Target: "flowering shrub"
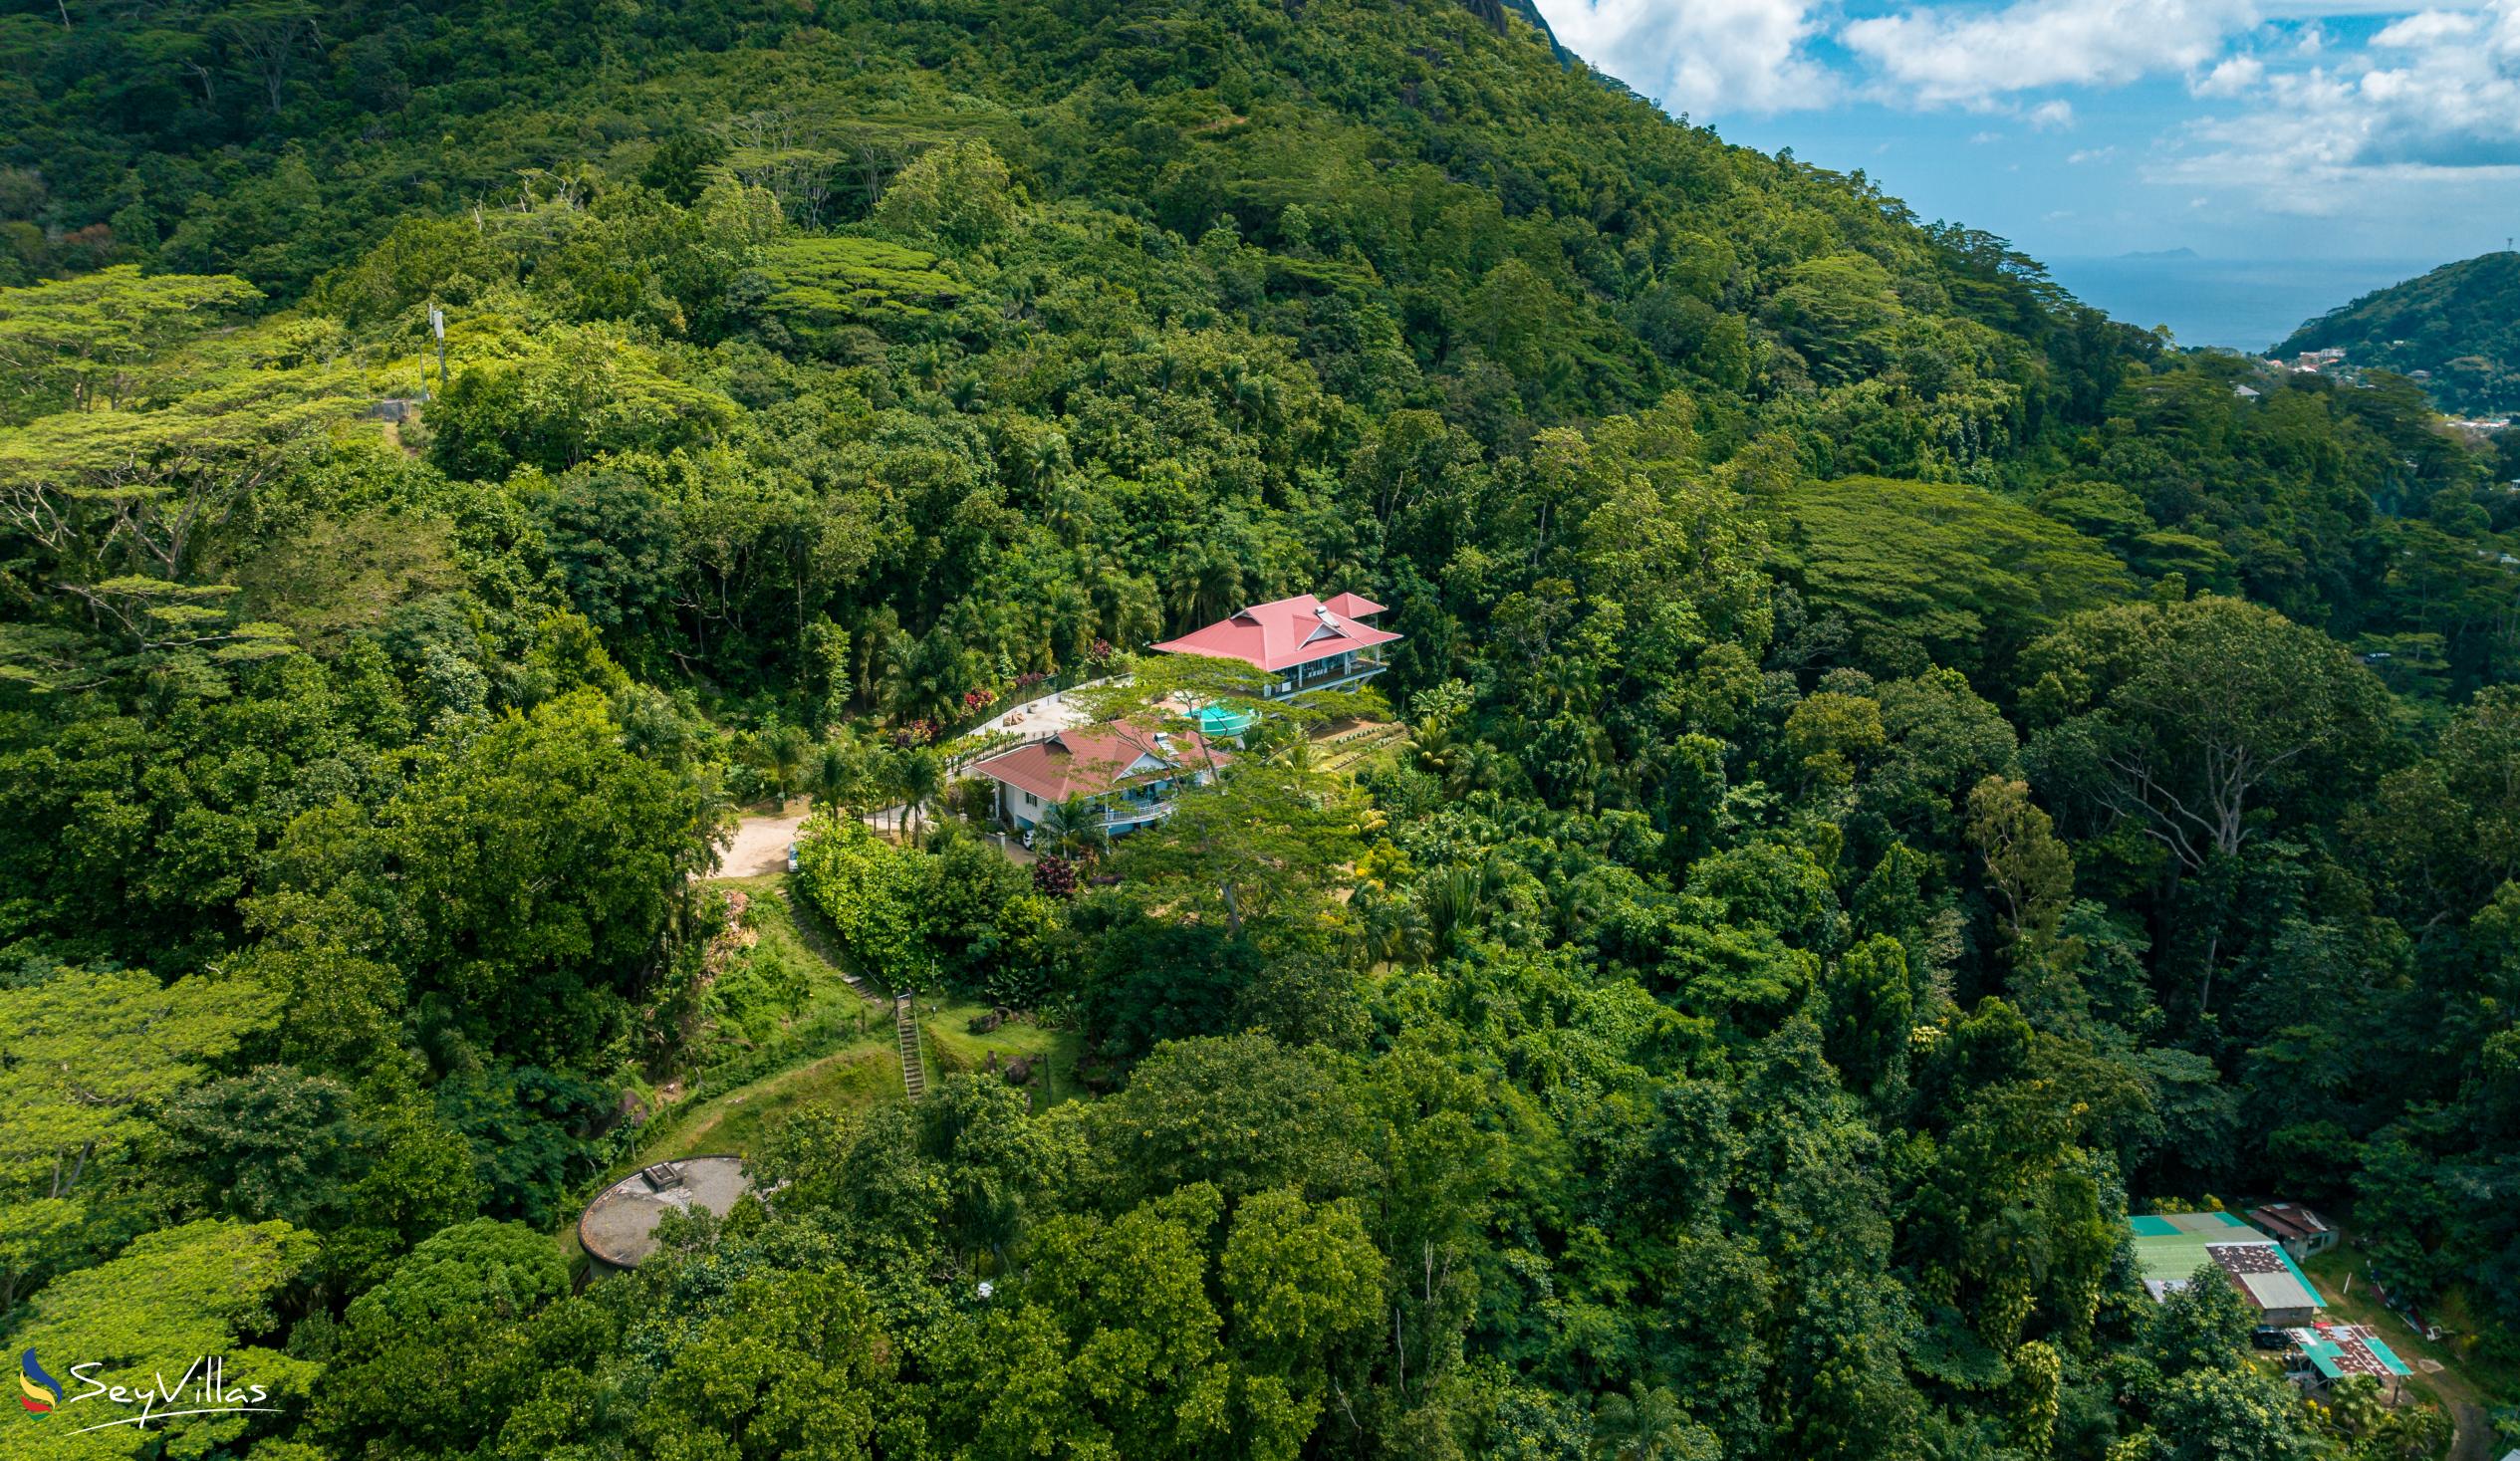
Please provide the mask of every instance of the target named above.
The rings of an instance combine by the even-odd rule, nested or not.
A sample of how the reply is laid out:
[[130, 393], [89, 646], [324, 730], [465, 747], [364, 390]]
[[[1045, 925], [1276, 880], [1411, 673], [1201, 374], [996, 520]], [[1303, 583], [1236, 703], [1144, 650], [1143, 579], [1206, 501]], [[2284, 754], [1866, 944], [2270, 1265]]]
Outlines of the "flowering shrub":
[[1054, 855], [1045, 855], [1032, 864], [1032, 878], [1035, 889], [1045, 895], [1062, 900], [1073, 898], [1080, 884], [1077, 863], [1070, 858]]

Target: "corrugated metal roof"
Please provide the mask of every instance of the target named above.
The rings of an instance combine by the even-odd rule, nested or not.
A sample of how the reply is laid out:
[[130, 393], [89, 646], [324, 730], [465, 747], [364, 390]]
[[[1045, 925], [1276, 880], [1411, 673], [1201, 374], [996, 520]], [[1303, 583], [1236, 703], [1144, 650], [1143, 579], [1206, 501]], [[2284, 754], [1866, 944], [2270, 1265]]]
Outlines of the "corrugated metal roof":
[[[2161, 1292], [2182, 1286], [2201, 1265], [2214, 1262], [2261, 1309], [2324, 1308], [2324, 1300], [2280, 1246], [2227, 1212], [2142, 1215], [2130, 1218], [2141, 1276], [2158, 1299]], [[2298, 1286], [2298, 1292], [2277, 1285], [2255, 1290], [2246, 1283], [2249, 1277], [2285, 1278]]]
[[2412, 1369], [2366, 1326], [2326, 1325], [2313, 1330], [2292, 1331], [2305, 1358], [2324, 1376], [2333, 1380], [2355, 1375], [2409, 1375]]
[[2280, 1238], [2289, 1240], [2310, 1238], [2329, 1232], [2329, 1225], [2314, 1211], [2301, 1205], [2287, 1202], [2266, 1204], [2250, 1210], [2248, 1216], [2251, 1222]]
[[2262, 1310], [2291, 1310], [2317, 1307], [2317, 1302], [2305, 1285], [2287, 1273], [2246, 1273], [2238, 1276], [2243, 1288]]
[[1231, 763], [1231, 755], [1211, 749], [1203, 736], [1187, 729], [1158, 729], [1154, 724], [1134, 722], [1065, 728], [1047, 739], [980, 762], [972, 769], [979, 774], [1034, 794], [1046, 802], [1057, 803], [1075, 796], [1097, 796], [1130, 786], [1190, 774]]
[[2131, 1219], [2142, 1276], [2146, 1279], [2183, 1282], [2210, 1258], [2208, 1249], [2214, 1242], [2266, 1241], [2252, 1229], [2226, 1213], [2180, 1213], [2137, 1216]]

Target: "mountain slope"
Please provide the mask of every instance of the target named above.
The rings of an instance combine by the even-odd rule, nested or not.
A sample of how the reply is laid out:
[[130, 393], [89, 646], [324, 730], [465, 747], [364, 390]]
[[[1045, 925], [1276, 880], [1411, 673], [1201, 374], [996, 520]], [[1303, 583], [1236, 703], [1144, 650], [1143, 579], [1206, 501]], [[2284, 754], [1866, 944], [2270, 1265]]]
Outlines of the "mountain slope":
[[2407, 373], [2426, 371], [2429, 393], [2447, 410], [2460, 414], [2505, 413], [2520, 409], [2520, 252], [2496, 252], [2450, 264], [2357, 300], [2303, 326], [2277, 348], [2278, 354], [2334, 348], [2346, 349], [2350, 363]]
[[[838, 157], [800, 221], [827, 228], [862, 220], [883, 176], [939, 137], [987, 136], [1038, 192], [1127, 202], [1188, 238], [1228, 216], [1247, 238], [1274, 245], [1284, 209], [1302, 204], [1325, 255], [1355, 248], [1386, 285], [1413, 335], [1431, 306], [1394, 297], [1415, 286], [1458, 300], [1505, 253], [1520, 257], [1554, 293], [1588, 304], [1582, 374], [1626, 404], [1652, 398], [1669, 366], [1735, 385], [1871, 373], [1919, 348], [2029, 388], [2019, 406], [2034, 424], [2061, 393], [2090, 410], [2111, 373], [2083, 348], [2038, 371], [1996, 360], [2014, 347], [1992, 337], [1923, 340], [1931, 318], [1981, 323], [2028, 346], [2086, 326], [2026, 262], [1979, 235], [1929, 232], [1869, 186], [1725, 145], [1581, 72], [1533, 62], [1552, 44], [1512, 7], [1373, 6], [1327, 0], [1292, 12], [1260, 4], [828, 7], [805, 24], [786, 6], [652, 7], [625, 26], [566, 5], [516, 15], [458, 5], [427, 11], [347, 8], [287, 40], [263, 87], [233, 84], [262, 54], [213, 13], [99, 17], [70, 33], [25, 26], [0, 34], [0, 157], [19, 170], [0, 205], [28, 226], [12, 238], [19, 277], [126, 258], [198, 272], [239, 272], [280, 299], [295, 298], [354, 241], [374, 241], [399, 212], [511, 204], [541, 172], [638, 177], [667, 139], [700, 125], [753, 149]], [[1843, 362], [1767, 350], [1759, 306], [1807, 262], [1819, 271], [1795, 299], [1838, 313], [1793, 329], [1808, 347], [1842, 325], [1878, 338]], [[1880, 281], [1851, 281], [1833, 260], [1862, 254], [1881, 266]], [[1824, 296], [1890, 288], [1890, 308]], [[188, 64], [228, 83], [181, 84]]]
[[[0, 1336], [57, 1363], [162, 1364], [133, 1338], [235, 1356], [276, 1410], [98, 1432], [98, 1452], [528, 1461], [549, 1457], [1840, 1458], [1857, 1461], [2413, 1453], [2355, 1404], [2313, 1411], [2249, 1357], [2244, 1300], [2217, 1281], [2156, 1307], [2125, 1258], [2130, 1210], [2245, 1191], [2353, 1203], [2377, 1275], [2492, 1334], [2520, 1305], [2520, 1211], [2474, 1195], [2513, 1161], [2510, 968], [2520, 920], [2520, 640], [2509, 614], [2520, 511], [2403, 383], [2265, 378], [2238, 357], [2175, 354], [2072, 301], [1998, 238], [1916, 218], [1873, 183], [1728, 145], [1560, 58], [1508, 0], [439, 0], [16, 3], [1, 21], [0, 389]], [[675, 1096], [723, 1106], [858, 1042], [766, 914], [706, 880], [729, 809], [812, 794], [787, 897], [854, 973], [1028, 1029], [1057, 1072], [945, 1060], [921, 1101], [814, 1104], [734, 1138], [772, 1201], [664, 1227], [648, 1265], [574, 1292], [550, 1236], [649, 1150], [629, 1126]], [[1040, 817], [1031, 851], [980, 835], [990, 726], [1057, 684], [1087, 713], [1174, 724], [1184, 697], [1260, 717], [1221, 774], [1122, 839], [1082, 805]], [[1346, 590], [1382, 606], [1388, 660], [1362, 695], [1290, 707], [1235, 662], [1136, 651], [1260, 601]], [[0, 1461], [58, 1437], [0, 1420]]]

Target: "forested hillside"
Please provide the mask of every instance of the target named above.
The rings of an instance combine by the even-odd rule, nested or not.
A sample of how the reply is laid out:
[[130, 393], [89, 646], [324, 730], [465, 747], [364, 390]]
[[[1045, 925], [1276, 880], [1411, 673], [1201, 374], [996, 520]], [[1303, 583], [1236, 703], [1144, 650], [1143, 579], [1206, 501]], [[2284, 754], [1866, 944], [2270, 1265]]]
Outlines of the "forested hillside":
[[2467, 415], [2508, 414], [2520, 407], [2520, 254], [2506, 251], [2456, 262], [2354, 301], [2304, 325], [2278, 349], [2278, 354], [2343, 347], [2351, 363], [2405, 373], [2424, 372], [2429, 392], [2443, 409]]
[[[265, 1407], [67, 1435], [103, 1402], [0, 1421], [0, 1456], [660, 1457], [2357, 1458], [2435, 1455], [2454, 1417], [2348, 1380], [2320, 1407], [2248, 1357], [2250, 1313], [2220, 1281], [2155, 1304], [2139, 1283], [2128, 1214], [2284, 1196], [2350, 1219], [2371, 1274], [2447, 1324], [2478, 1400], [2455, 1423], [2481, 1446], [2520, 1350], [2520, 503], [2407, 385], [2258, 378], [2239, 357], [2178, 354], [2074, 302], [1998, 238], [1917, 219], [1869, 181], [1726, 145], [1583, 70], [1496, 0], [363, 5], [277, 0], [162, 8], [14, 0], [0, 22], [0, 1321], [10, 1351], [131, 1382], [215, 1352]], [[1167, 821], [1106, 849], [1063, 834], [1028, 870], [974, 833], [958, 734], [1048, 684], [1134, 668], [1102, 709], [1254, 690], [1146, 646], [1267, 599], [1349, 591], [1390, 607], [1391, 670], [1341, 711], [1405, 733], [1352, 753], [1281, 710]], [[635, 1273], [573, 1286], [567, 1233], [591, 1194], [646, 1157], [641, 1118], [854, 1039], [803, 963], [821, 944], [876, 985], [1018, 1011], [1080, 1052], [1054, 1089], [947, 1071], [924, 1098], [810, 1103], [742, 1151], [771, 1201], [678, 1221]], [[797, 942], [705, 880], [735, 808], [803, 791], [822, 805], [791, 879]]]

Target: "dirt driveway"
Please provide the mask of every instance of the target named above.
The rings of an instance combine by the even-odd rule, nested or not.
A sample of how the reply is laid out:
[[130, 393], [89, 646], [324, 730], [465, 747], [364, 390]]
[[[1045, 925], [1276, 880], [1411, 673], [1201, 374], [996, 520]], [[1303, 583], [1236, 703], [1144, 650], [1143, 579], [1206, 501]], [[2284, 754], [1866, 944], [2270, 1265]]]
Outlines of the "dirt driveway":
[[[748, 813], [739, 822], [731, 845], [721, 853], [715, 877], [742, 877], [784, 872], [788, 846], [795, 840], [811, 803], [800, 797], [779, 813]], [[979, 728], [1034, 736], [1087, 723], [1091, 716], [1069, 696], [1109, 682], [1096, 680], [1016, 706]], [[864, 819], [875, 830], [895, 837], [902, 836], [907, 821], [906, 808], [892, 807], [867, 813]]]
[[748, 815], [739, 822], [731, 845], [720, 854], [717, 876], [740, 877], [785, 872], [787, 851], [806, 818], [803, 799], [789, 805], [795, 810], [774, 815]]

